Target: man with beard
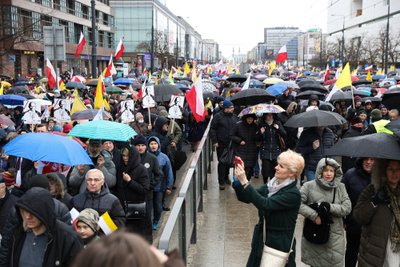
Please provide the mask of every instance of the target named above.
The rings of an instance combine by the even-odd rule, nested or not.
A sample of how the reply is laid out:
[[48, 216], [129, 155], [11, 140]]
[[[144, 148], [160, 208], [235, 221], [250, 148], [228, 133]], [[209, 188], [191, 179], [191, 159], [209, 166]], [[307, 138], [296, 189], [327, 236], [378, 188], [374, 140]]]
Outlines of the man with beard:
[[115, 165], [112, 159], [112, 154], [106, 150], [102, 148], [101, 141], [92, 139], [89, 142], [87, 149], [89, 155], [94, 165], [78, 165], [74, 167], [69, 178], [68, 183], [72, 195], [84, 192], [86, 188], [85, 177], [87, 171], [94, 168], [99, 170], [103, 172], [105, 178], [105, 182], [110, 190], [116, 185], [116, 170]]

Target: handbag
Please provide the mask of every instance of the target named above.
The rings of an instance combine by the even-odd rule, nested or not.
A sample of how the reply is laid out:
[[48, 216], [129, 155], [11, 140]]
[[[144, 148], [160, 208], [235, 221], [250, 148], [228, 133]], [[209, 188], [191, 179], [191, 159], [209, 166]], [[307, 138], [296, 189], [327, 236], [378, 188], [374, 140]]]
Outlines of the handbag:
[[285, 267], [288, 262], [290, 254], [293, 251], [292, 248], [294, 240], [295, 230], [293, 233], [291, 244], [288, 252], [284, 252], [270, 247], [264, 244], [263, 252], [260, 267]]
[[146, 216], [146, 202], [135, 203], [133, 202], [125, 201], [125, 210], [127, 219], [144, 219]]
[[279, 146], [279, 147], [281, 151], [282, 152], [286, 150], [286, 146], [284, 138], [278, 134]]
[[[328, 222], [321, 223], [320, 225], [315, 224], [311, 219], [305, 218], [303, 229], [303, 235], [305, 239], [311, 243], [318, 244], [324, 244], [328, 242], [330, 235], [330, 223]], [[309, 205], [313, 209], [318, 211], [320, 206], [319, 203], [313, 203]], [[334, 189], [334, 195], [332, 203], [335, 201], [336, 189]]]
[[234, 160], [235, 152], [232, 145], [232, 141], [230, 141], [227, 147], [225, 147], [220, 156], [219, 161], [220, 163], [228, 165], [230, 167], [234, 167]]

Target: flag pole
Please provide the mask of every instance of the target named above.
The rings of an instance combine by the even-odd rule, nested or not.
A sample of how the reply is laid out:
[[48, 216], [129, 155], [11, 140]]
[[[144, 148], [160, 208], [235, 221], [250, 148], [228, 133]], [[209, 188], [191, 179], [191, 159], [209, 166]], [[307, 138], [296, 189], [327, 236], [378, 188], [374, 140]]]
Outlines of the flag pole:
[[355, 104], [354, 95], [353, 86], [351, 86], [352, 100], [352, 104], [354, 110], [355, 108]]
[[171, 130], [171, 134], [173, 134], [173, 131], [175, 122], [175, 118], [173, 118], [172, 121]]
[[149, 121], [149, 125], [151, 125], [151, 120], [150, 107], [148, 107], [148, 113]]

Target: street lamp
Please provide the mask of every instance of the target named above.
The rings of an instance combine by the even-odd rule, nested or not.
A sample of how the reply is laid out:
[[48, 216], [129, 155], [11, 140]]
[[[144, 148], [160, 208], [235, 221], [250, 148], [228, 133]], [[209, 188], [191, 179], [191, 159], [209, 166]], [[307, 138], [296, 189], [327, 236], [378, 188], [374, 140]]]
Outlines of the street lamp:
[[334, 16], [343, 17], [342, 35], [341, 47], [342, 47], [341, 51], [340, 56], [342, 60], [342, 64], [344, 64], [344, 45], [345, 43], [344, 38], [345, 22], [345, 15], [337, 15], [333, 14], [330, 16]]
[[386, 76], [388, 72], [388, 56], [389, 50], [388, 52], [389, 40], [389, 27], [390, 9], [390, 0], [387, 0], [388, 7], [387, 20], [386, 34], [385, 43], [385, 66], [384, 64], [385, 71]]

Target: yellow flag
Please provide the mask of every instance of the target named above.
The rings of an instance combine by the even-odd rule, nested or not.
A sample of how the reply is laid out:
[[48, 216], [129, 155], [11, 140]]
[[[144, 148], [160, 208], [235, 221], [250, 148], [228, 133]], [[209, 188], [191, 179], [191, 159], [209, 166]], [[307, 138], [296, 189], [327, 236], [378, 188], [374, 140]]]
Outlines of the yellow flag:
[[107, 99], [104, 98], [103, 101], [103, 105], [107, 111], [110, 111], [110, 107], [108, 102]]
[[228, 68], [228, 72], [227, 70], [228, 74], [229, 74], [233, 72], [232, 67], [229, 63]]
[[148, 78], [149, 82], [152, 78], [152, 75], [149, 71], [149, 80]]
[[382, 71], [382, 69], [379, 69], [376, 74], [378, 75], [383, 74]]
[[172, 79], [173, 78], [172, 69], [172, 67], [168, 75], [168, 78]]
[[66, 87], [64, 82], [62, 81], [64, 80], [60, 80], [59, 85], [59, 89], [62, 90], [66, 90]]
[[197, 73], [195, 68], [193, 68], [192, 75], [193, 84], [196, 84], [197, 78]]
[[1, 82], [0, 93], [0, 95], [3, 95], [4, 93], [4, 86]]
[[184, 76], [187, 77], [188, 77], [188, 75], [190, 72], [190, 68], [187, 62], [186, 61], [184, 68]]
[[159, 82], [158, 78], [158, 74], [155, 78], [155, 85], [158, 85]]
[[162, 70], [161, 73], [161, 77], [162, 79], [165, 78], [164, 70]]
[[72, 105], [70, 113], [71, 115], [77, 112], [79, 112], [87, 109], [85, 105], [80, 98], [78, 92], [78, 90], [76, 89], [73, 94], [74, 96], [74, 101]]
[[352, 86], [350, 71], [350, 67], [348, 62], [343, 69], [336, 83], [337, 88], [341, 89], [347, 86]]
[[240, 69], [238, 68], [236, 68], [236, 74], [239, 74], [237, 75], [241, 74], [240, 71]]
[[354, 70], [353, 71], [351, 75], [353, 76], [356, 76], [358, 71], [358, 69], [356, 69]]
[[103, 78], [101, 74], [98, 79], [98, 83], [96, 89], [96, 93], [94, 103], [94, 109], [100, 109], [103, 105]]
[[389, 71], [395, 71], [395, 65], [391, 65]]
[[366, 80], [373, 82], [372, 81], [372, 76], [370, 71], [367, 72]]

